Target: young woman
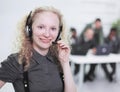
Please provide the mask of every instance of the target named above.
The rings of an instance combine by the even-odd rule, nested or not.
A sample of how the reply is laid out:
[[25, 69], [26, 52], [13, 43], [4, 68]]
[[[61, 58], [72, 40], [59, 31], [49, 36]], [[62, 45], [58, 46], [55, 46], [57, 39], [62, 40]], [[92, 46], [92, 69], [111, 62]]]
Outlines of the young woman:
[[[31, 12], [30, 13], [21, 24], [22, 26], [20, 32], [21, 30], [21, 38], [20, 36], [21, 41], [21, 45], [20, 49], [18, 53], [12, 54], [3, 62], [1, 63], [2, 67], [0, 69], [0, 89], [6, 82], [10, 82], [13, 83], [14, 88], [16, 92], [26, 92], [26, 86], [28, 90], [29, 88], [29, 92], [76, 92], [76, 88], [74, 83], [69, 64], [69, 59], [70, 49], [68, 45], [63, 42], [64, 30], [65, 32], [64, 27], [61, 13], [57, 10], [55, 8], [47, 7], [40, 7]], [[58, 40], [60, 35], [61, 33], [61, 40]], [[60, 75], [63, 74], [63, 76]]]

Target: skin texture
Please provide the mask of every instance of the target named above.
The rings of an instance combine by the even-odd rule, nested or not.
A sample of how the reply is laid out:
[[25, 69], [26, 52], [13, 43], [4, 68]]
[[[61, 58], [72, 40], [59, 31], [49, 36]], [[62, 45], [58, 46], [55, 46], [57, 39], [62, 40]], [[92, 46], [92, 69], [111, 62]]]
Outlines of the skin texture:
[[38, 13], [35, 17], [32, 27], [33, 31], [33, 48], [41, 54], [44, 55], [46, 55], [49, 49], [49, 48], [54, 40], [55, 40], [58, 34], [59, 28], [59, 20], [56, 14], [49, 12], [41, 12], [43, 13]]
[[0, 88], [2, 88], [2, 86], [6, 83], [0, 80]]
[[89, 40], [92, 40], [94, 35], [94, 31], [91, 29], [87, 29], [85, 33], [85, 37]]

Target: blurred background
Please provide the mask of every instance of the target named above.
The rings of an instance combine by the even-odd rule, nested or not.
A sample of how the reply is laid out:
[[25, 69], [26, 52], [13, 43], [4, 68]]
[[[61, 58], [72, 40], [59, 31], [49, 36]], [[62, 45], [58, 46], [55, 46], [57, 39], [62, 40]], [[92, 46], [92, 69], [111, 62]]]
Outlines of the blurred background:
[[[104, 54], [109, 55], [110, 53], [115, 54], [119, 54], [120, 52], [120, 39], [119, 41], [120, 35], [120, 0], [0, 0], [0, 44], [1, 42], [0, 49], [0, 62], [7, 58], [8, 55], [13, 52], [14, 39], [16, 39], [17, 29], [17, 23], [21, 20], [23, 16], [27, 14], [32, 10], [37, 7], [42, 6], [52, 6], [60, 10], [62, 13], [64, 17], [66, 25], [67, 25], [68, 31], [71, 35], [71, 46], [73, 47], [71, 55], [82, 55], [86, 56], [91, 49], [92, 53], [90, 52], [89, 54], [99, 55], [103, 55]], [[97, 64], [93, 63], [95, 64], [86, 64], [86, 68], [87, 74], [82, 74], [86, 77], [83, 78], [83, 83], [81, 87], [77, 86], [79, 90], [77, 91], [80, 92], [119, 92], [120, 88], [120, 79], [114, 77], [116, 74], [116, 70], [117, 72], [117, 76], [119, 76], [120, 69], [120, 65], [119, 63], [101, 64]], [[73, 73], [76, 84], [76, 85], [80, 84], [76, 81], [79, 80], [79, 72], [80, 65], [73, 63], [72, 66], [74, 66]], [[0, 88], [0, 92], [14, 92], [12, 85], [8, 83], [1, 90]], [[106, 52], [99, 52], [99, 48], [103, 48], [105, 47], [108, 51]], [[102, 30], [99, 32], [95, 31], [97, 30]], [[77, 49], [73, 48], [75, 47], [79, 47]], [[85, 44], [83, 46], [83, 40]], [[109, 70], [113, 72], [110, 73]], [[92, 71], [92, 73], [90, 72], [88, 71]], [[81, 45], [82, 43], [83, 47]]]

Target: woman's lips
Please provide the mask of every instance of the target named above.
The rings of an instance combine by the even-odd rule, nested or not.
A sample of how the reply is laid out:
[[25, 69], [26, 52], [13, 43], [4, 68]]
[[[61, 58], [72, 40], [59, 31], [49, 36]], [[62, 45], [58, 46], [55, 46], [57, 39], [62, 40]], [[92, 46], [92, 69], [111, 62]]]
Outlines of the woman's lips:
[[50, 43], [51, 40], [49, 39], [39, 39], [44, 43]]

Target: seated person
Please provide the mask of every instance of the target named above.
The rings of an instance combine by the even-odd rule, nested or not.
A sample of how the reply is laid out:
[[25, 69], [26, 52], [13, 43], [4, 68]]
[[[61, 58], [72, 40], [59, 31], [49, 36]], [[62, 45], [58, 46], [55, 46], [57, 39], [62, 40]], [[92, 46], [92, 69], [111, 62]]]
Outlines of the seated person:
[[72, 48], [71, 53], [71, 54], [75, 55], [79, 55], [79, 45], [78, 40], [77, 33], [76, 29], [72, 27], [73, 28], [70, 28], [71, 37], [70, 38], [70, 43]]
[[[88, 28], [82, 33], [84, 34], [81, 34], [79, 41], [79, 47], [78, 52], [79, 50], [79, 55], [86, 55], [89, 49], [94, 49], [95, 48], [95, 44], [93, 38], [94, 32], [92, 28]], [[79, 71], [79, 64], [75, 64], [75, 69], [74, 74], [76, 75]], [[91, 65], [92, 65], [92, 64], [91, 63]]]
[[[105, 38], [105, 43], [109, 45], [110, 47], [111, 45], [111, 53], [115, 53], [115, 54], [119, 53], [120, 45], [120, 41], [117, 35], [117, 29], [115, 28], [111, 28], [110, 32], [108, 36], [108, 37]], [[102, 64], [102, 68], [104, 69], [106, 76], [111, 83], [113, 81], [113, 77], [115, 73], [116, 69], [116, 63], [109, 63], [112, 69], [112, 70], [110, 73], [109, 70], [107, 68], [107, 64]]]

